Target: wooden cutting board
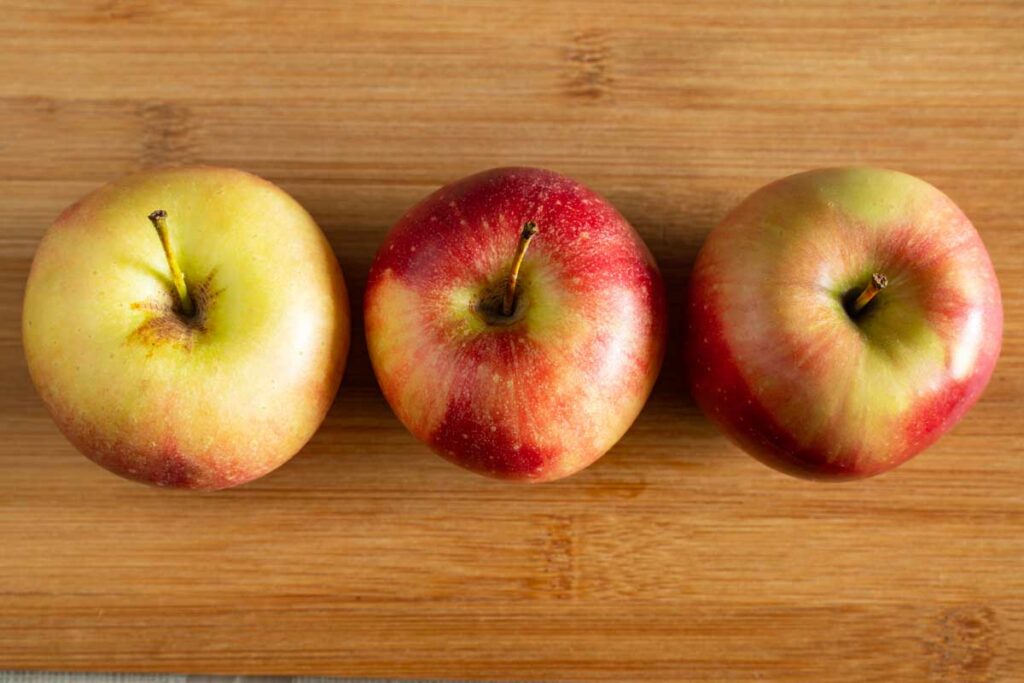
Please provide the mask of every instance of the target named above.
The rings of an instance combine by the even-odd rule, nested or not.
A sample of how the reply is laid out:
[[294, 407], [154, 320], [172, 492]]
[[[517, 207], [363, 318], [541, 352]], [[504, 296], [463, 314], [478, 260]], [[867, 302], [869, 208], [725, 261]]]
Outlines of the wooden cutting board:
[[[1009, 680], [1024, 674], [1024, 5], [1019, 2], [494, 2], [46, 2], [1, 0], [0, 13], [0, 668], [596, 680], [756, 679], [818, 681]], [[949, 193], [973, 219], [990, 249], [1004, 290], [1006, 328], [1002, 360], [983, 400], [942, 443], [893, 474], [859, 484], [816, 485], [779, 476], [735, 449], [700, 416], [684, 388], [674, 350], [648, 407], [623, 442], [593, 468], [567, 481], [530, 488], [481, 479], [438, 460], [406, 434], [375, 388], [357, 315], [348, 372], [336, 404], [313, 443], [279, 472], [238, 490], [214, 494], [172, 493], [123, 482], [86, 461], [58, 434], [31, 387], [20, 348], [20, 305], [30, 261], [42, 232], [63, 207], [99, 184], [139, 168], [166, 162], [202, 162], [242, 167], [279, 183], [309, 209], [330, 236], [358, 308], [369, 263], [385, 232], [410, 204], [442, 183], [487, 167], [520, 163], [549, 167], [576, 177], [610, 198], [639, 230], [660, 261], [672, 296], [672, 349], [678, 349], [679, 302], [697, 249], [715, 222], [746, 194], [775, 177], [828, 164], [875, 164], [917, 173]]]

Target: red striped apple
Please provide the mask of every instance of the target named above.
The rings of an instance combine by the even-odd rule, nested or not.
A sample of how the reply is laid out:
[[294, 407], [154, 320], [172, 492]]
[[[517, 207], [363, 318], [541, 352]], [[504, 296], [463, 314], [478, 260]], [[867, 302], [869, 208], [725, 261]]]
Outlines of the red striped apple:
[[999, 287], [987, 251], [969, 220], [948, 197], [922, 180], [898, 172], [866, 168], [814, 170], [780, 180], [750, 195], [712, 231], [699, 254], [689, 289], [687, 363], [694, 396], [705, 412], [740, 446], [772, 467], [802, 477], [839, 480], [866, 477], [890, 470], [921, 451], [954, 425], [980, 396], [991, 375], [1001, 346], [1002, 312]]
[[663, 356], [665, 325], [663, 284], [653, 258], [635, 231], [607, 201], [571, 179], [532, 167], [488, 170], [443, 187], [417, 204], [400, 219], [379, 250], [370, 272], [365, 299], [366, 336], [373, 365], [387, 400], [407, 429], [445, 458], [475, 472], [500, 478], [536, 482], [567, 477], [592, 463], [616, 443], [638, 415], [655, 381]]
[[348, 300], [339, 266], [323, 234], [305, 209], [275, 185], [242, 171], [208, 167], [178, 167], [141, 172], [97, 190], [64, 211], [47, 232], [38, 248], [28, 281], [23, 310], [23, 341], [31, 377], [59, 428], [86, 456], [118, 475], [153, 485], [199, 489], [220, 489], [250, 481], [278, 467], [299, 450], [319, 426], [338, 388], [349, 343]]

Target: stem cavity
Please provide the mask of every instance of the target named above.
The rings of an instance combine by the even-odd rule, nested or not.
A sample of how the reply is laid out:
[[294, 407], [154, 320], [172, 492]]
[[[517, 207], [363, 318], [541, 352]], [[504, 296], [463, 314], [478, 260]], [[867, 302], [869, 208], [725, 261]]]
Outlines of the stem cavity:
[[161, 209], [155, 211], [148, 216], [160, 238], [171, 273], [172, 279], [178, 298], [182, 312], [187, 316], [194, 315], [194, 305], [188, 293], [183, 273], [180, 269], [172, 249], [167, 221], [167, 212]]
[[533, 221], [529, 221], [524, 224], [518, 243], [514, 258], [507, 281], [502, 304], [502, 314], [507, 317], [511, 315], [513, 311], [518, 274], [527, 250], [531, 241], [540, 230]]
[[852, 308], [853, 315], [859, 314], [870, 301], [883, 289], [888, 285], [888, 281], [885, 275], [878, 273], [873, 273], [868, 284], [861, 292], [854, 302]]

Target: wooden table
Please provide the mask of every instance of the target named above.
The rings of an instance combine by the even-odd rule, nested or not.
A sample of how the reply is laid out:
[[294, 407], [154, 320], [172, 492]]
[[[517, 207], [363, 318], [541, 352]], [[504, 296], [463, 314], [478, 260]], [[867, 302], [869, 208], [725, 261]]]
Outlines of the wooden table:
[[[604, 680], [754, 679], [819, 681], [1006, 680], [1024, 675], [1024, 113], [1024, 4], [931, 2], [436, 2], [38, 2], [2, 0], [0, 12], [0, 668]], [[30, 385], [19, 344], [23, 284], [39, 237], [61, 208], [110, 178], [164, 162], [205, 162], [245, 168], [279, 183], [310, 210], [331, 238], [358, 307], [374, 247], [407, 206], [443, 182], [495, 165], [535, 164], [573, 175], [609, 197], [642, 233], [662, 265], [671, 293], [677, 350], [680, 295], [701, 240], [723, 213], [754, 188], [781, 175], [822, 165], [877, 164], [916, 173], [947, 191], [973, 219], [991, 251], [1004, 289], [1006, 329], [1002, 360], [983, 400], [941, 444], [896, 472], [861, 484], [815, 485], [777, 475], [735, 449], [701, 417], [684, 389], [674, 351], [647, 409], [621, 444], [590, 470], [560, 483], [526, 488], [477, 478], [436, 459], [403, 430], [375, 387], [358, 318], [347, 376], [331, 415], [310, 445], [279, 472], [239, 490], [215, 494], [168, 493], [121, 481], [86, 461], [58, 434]]]

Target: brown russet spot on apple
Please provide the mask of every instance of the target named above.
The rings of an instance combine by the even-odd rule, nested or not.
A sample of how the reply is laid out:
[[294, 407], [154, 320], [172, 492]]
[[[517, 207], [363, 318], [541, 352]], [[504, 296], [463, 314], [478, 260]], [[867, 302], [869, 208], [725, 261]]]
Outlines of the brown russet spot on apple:
[[198, 337], [207, 331], [209, 310], [223, 290], [215, 288], [213, 282], [216, 271], [212, 271], [202, 282], [190, 287], [191, 298], [195, 309], [192, 315], [186, 315], [182, 310], [174, 292], [170, 290], [163, 296], [131, 304], [132, 309], [145, 311], [151, 314], [128, 338], [128, 342], [136, 342], [155, 347], [165, 343], [191, 351]]

